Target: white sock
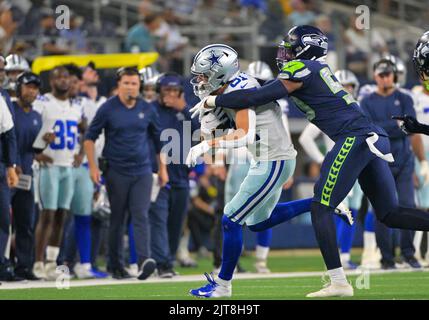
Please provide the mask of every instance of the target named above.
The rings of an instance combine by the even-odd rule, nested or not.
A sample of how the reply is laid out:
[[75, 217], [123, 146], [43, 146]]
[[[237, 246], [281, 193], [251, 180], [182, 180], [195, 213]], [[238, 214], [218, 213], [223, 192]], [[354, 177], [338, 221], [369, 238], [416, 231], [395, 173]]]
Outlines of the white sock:
[[344, 271], [343, 267], [339, 267], [341, 268], [332, 269], [327, 271], [331, 281], [331, 284], [336, 284], [341, 285], [348, 284]]
[[220, 285], [226, 287], [230, 287], [232, 284], [232, 280], [224, 280], [218, 277], [217, 276], [216, 282]]
[[58, 247], [51, 246], [47, 246], [46, 251], [46, 257], [47, 261], [56, 261], [59, 254], [60, 248]]
[[341, 253], [340, 255], [340, 259], [342, 263], [345, 262], [345, 263], [350, 261], [351, 258], [350, 253]]
[[365, 231], [363, 235], [364, 239], [364, 250], [368, 250], [375, 251], [377, 247], [376, 240], [375, 232], [371, 232]]
[[257, 244], [255, 255], [257, 260], [263, 260], [263, 261], [267, 260], [268, 254], [270, 249], [269, 247], [265, 247], [258, 245]]

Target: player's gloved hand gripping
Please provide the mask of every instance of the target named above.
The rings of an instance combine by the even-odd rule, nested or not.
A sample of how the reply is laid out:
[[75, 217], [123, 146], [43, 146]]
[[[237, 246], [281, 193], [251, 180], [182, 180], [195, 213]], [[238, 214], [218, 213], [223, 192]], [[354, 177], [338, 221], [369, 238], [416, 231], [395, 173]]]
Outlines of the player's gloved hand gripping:
[[237, 130], [234, 130], [233, 132], [218, 138], [206, 140], [191, 148], [187, 157], [186, 162], [187, 166], [194, 166], [197, 162], [198, 158], [208, 151], [213, 147], [225, 149], [230, 148], [237, 148], [251, 144], [254, 142], [256, 131], [256, 115], [254, 109], [244, 109], [238, 111], [235, 118]]
[[421, 134], [429, 135], [429, 126], [427, 125], [422, 124], [419, 122], [413, 117], [408, 115], [403, 115], [405, 116], [393, 116], [392, 119], [403, 121], [403, 124], [401, 125], [401, 129], [408, 134], [411, 133], [423, 133]]

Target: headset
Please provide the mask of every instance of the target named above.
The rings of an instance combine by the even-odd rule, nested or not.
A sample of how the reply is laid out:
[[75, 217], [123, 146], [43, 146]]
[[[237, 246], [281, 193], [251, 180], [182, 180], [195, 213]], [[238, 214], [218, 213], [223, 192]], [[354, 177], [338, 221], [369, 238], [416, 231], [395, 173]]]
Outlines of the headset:
[[155, 85], [155, 91], [159, 94], [161, 90], [161, 83], [164, 78], [169, 77], [177, 77], [179, 80], [180, 84], [179, 88], [180, 92], [179, 94], [181, 94], [183, 91], [183, 83], [182, 76], [175, 72], [167, 72], [162, 74], [158, 77], [158, 78]]
[[35, 74], [27, 71], [28, 72], [24, 72], [19, 75], [16, 81], [16, 95], [19, 99], [21, 95], [21, 88], [23, 84], [28, 84], [32, 83], [36, 85], [39, 89], [41, 85], [41, 81], [39, 77]]
[[396, 64], [391, 60], [386, 58], [382, 58], [373, 65], [373, 69], [374, 73], [375, 71], [380, 64], [384, 63], [390, 66], [391, 72], [393, 72], [394, 78], [394, 83], [397, 83], [398, 79], [398, 73]]
[[120, 81], [120, 80], [125, 73], [131, 73], [137, 75], [139, 78], [140, 80], [140, 75], [138, 70], [137, 67], [122, 67], [117, 70], [115, 75], [116, 81], [116, 82]]

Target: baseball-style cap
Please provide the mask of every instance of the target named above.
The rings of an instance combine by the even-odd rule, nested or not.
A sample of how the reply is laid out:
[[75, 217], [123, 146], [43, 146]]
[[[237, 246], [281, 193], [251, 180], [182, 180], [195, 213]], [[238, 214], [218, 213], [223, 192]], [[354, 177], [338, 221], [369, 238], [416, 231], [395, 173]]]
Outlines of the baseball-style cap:
[[374, 71], [375, 75], [385, 74], [392, 73], [396, 74], [396, 69], [395, 65], [390, 62], [390, 61], [382, 59], [383, 60], [381, 60], [374, 64]]

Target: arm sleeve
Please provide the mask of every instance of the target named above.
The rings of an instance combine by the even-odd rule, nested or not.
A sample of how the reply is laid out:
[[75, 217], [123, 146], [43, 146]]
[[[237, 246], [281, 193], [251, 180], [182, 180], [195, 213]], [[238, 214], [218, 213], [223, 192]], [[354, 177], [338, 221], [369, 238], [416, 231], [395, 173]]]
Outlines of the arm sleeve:
[[107, 121], [108, 112], [107, 111], [108, 105], [104, 104], [97, 110], [97, 111], [88, 129], [85, 134], [84, 139], [85, 140], [89, 140], [96, 141], [99, 136], [104, 128], [106, 127]]
[[309, 123], [300, 136], [299, 141], [304, 150], [310, 158], [311, 158], [319, 164], [323, 162], [324, 158], [315, 141], [315, 139], [319, 136], [321, 132], [315, 125]]
[[288, 92], [287, 88], [283, 85], [282, 81], [277, 79], [257, 89], [253, 88], [244, 90], [239, 90], [222, 95], [217, 96], [215, 100], [215, 105], [226, 108], [236, 109], [240, 109], [247, 108], [250, 106], [260, 106], [279, 99], [284, 98], [288, 96]]

